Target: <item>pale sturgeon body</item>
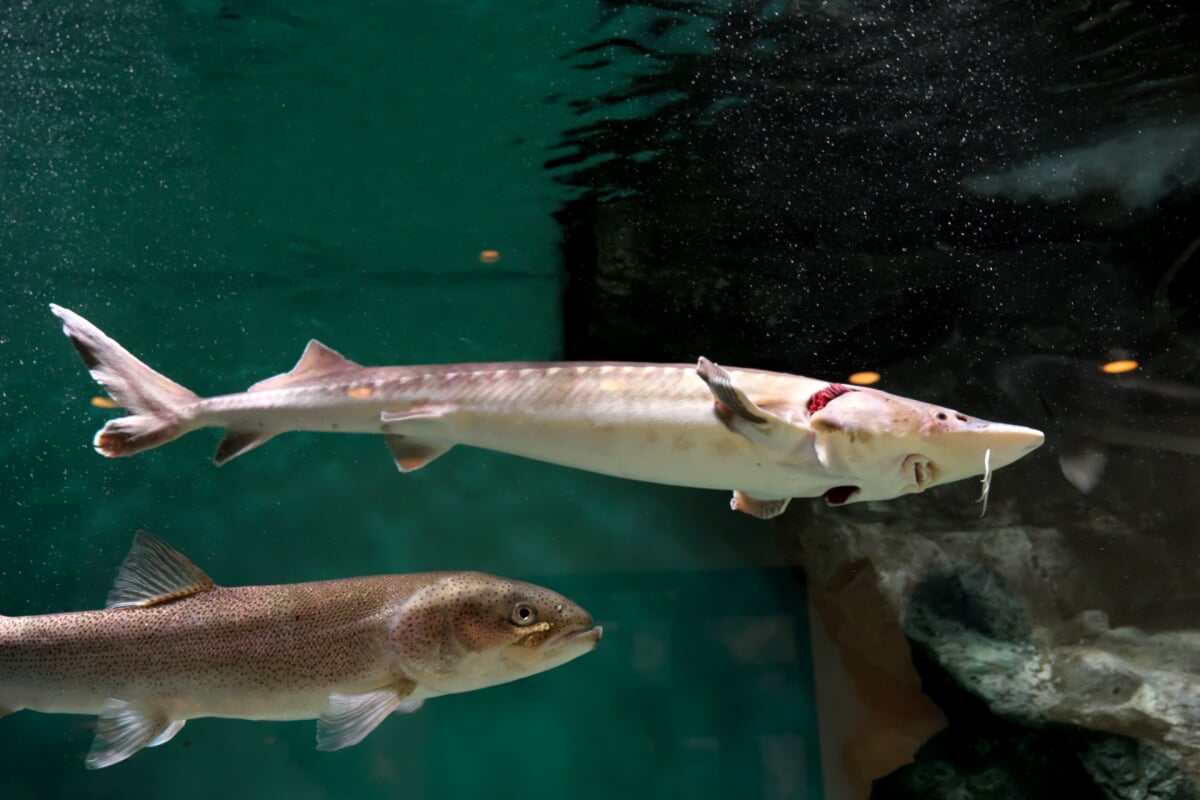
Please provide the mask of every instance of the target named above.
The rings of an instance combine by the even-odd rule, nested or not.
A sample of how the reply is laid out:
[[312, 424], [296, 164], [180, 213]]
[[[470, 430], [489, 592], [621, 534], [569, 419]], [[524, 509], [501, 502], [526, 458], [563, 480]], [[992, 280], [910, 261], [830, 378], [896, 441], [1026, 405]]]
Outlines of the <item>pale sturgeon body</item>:
[[602, 634], [585, 611], [563, 596], [538, 586], [473, 572], [390, 575], [272, 586], [218, 587], [185, 558], [148, 533], [140, 533], [121, 571], [106, 610], [19, 617], [0, 617], [0, 715], [24, 708], [49, 713], [98, 714], [101, 718], [88, 766], [104, 767], [128, 757], [141, 748], [168, 741], [192, 717], [220, 717], [259, 720], [318, 719], [318, 748], [329, 750], [356, 744], [392, 711], [415, 711], [427, 697], [482, 688], [551, 669], [593, 649]]
[[699, 364], [525, 363], [469, 364], [417, 367], [361, 367], [313, 340], [293, 371], [262, 381], [240, 394], [201, 398], [150, 369], [81, 316], [52, 305], [95, 379], [135, 415], [111, 421], [95, 436], [96, 449], [108, 456], [131, 455], [205, 426], [229, 429], [214, 459], [221, 464], [288, 430], [383, 433], [402, 471], [420, 468], [456, 444], [480, 447], [615, 476], [674, 485], [735, 490], [733, 507], [766, 518], [782, 512], [790, 498], [824, 496], [830, 504], [885, 499], [984, 473], [989, 451], [991, 469], [1003, 467], [1042, 444], [1041, 431], [970, 418], [958, 412], [864, 387], [851, 387], [784, 373], [720, 367], [701, 357]]

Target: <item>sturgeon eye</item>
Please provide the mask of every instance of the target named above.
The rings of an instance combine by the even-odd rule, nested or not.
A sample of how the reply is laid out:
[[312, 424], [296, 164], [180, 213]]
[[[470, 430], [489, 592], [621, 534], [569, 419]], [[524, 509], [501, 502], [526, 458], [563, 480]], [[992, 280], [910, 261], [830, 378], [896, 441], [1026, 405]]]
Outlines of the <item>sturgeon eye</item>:
[[511, 613], [510, 617], [513, 624], [520, 627], [525, 627], [534, 624], [537, 620], [537, 614], [536, 610], [531, 604], [521, 602], [515, 605]]

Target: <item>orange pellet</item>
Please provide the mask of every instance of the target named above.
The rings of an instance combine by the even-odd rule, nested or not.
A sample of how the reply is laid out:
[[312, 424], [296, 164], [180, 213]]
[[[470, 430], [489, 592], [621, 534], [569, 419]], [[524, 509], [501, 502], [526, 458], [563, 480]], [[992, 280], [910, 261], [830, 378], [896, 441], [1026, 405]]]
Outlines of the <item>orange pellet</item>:
[[500, 255], [497, 250], [485, 249], [480, 252], [479, 256], [479, 260], [484, 263], [494, 263], [500, 260]]
[[877, 372], [871, 371], [860, 371], [849, 376], [848, 381], [853, 384], [860, 385], [867, 385], [876, 383], [881, 379], [881, 375]]
[[110, 409], [119, 408], [119, 404], [109, 398], [101, 396], [93, 396], [90, 402], [94, 407]]
[[1114, 374], [1129, 372], [1137, 369], [1139, 363], [1135, 360], [1129, 359], [1119, 360], [1106, 363], [1101, 368], [1105, 373]]

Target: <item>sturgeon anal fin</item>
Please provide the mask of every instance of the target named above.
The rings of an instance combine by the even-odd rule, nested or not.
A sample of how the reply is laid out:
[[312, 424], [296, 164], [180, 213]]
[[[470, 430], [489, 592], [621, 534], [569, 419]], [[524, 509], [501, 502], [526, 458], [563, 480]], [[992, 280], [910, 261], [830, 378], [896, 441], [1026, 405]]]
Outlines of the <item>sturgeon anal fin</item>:
[[150, 747], [157, 747], [170, 741], [186, 724], [186, 720], [176, 720], [169, 723], [165, 729], [152, 741], [146, 746]]
[[405, 697], [415, 689], [416, 684], [409, 680], [403, 680], [398, 684], [364, 694], [350, 695], [336, 693], [330, 694], [329, 705], [319, 718], [317, 736], [317, 749], [325, 751], [335, 750], [351, 746], [361, 741], [391, 713], [398, 710], [415, 710], [420, 707], [419, 701], [404, 701]]
[[381, 411], [380, 418], [381, 423], [395, 423], [420, 420], [435, 420], [444, 417], [457, 409], [455, 405], [440, 404], [434, 405], [417, 406], [400, 411]]
[[429, 444], [401, 435], [386, 435], [385, 440], [392, 453], [397, 468], [404, 473], [412, 472], [425, 466], [449, 450], [453, 445]]
[[315, 378], [353, 369], [361, 368], [361, 365], [347, 359], [336, 351], [312, 338], [307, 345], [300, 359], [291, 371], [268, 378], [253, 384], [247, 391], [252, 392], [286, 388]]
[[97, 724], [97, 732], [86, 760], [87, 769], [97, 769], [113, 765], [128, 758], [141, 749], [157, 742], [175, 724], [159, 711], [140, 709], [122, 700], [108, 699], [102, 709]]
[[790, 502], [790, 498], [766, 500], [762, 500], [751, 497], [739, 490], [735, 490], [730, 505], [732, 510], [739, 511], [761, 519], [768, 519], [778, 516], [784, 512]]
[[728, 425], [732, 422], [731, 418], [735, 416], [756, 425], [765, 425], [773, 415], [756, 405], [735, 383], [731, 375], [725, 370], [701, 355], [696, 368], [698, 376], [702, 379], [712, 392], [717, 408], [718, 416]]
[[106, 601], [105, 608], [143, 607], [178, 599], [210, 589], [215, 585], [210, 577], [184, 556], [173, 549], [157, 536], [145, 531], [137, 531], [131, 549], [119, 569]]
[[221, 466], [229, 461], [258, 447], [275, 436], [277, 432], [258, 430], [229, 430], [221, 441], [212, 459], [215, 466]]
[[1065, 478], [1078, 490], [1084, 494], [1089, 494], [1099, 482], [1106, 466], [1107, 458], [1105, 450], [1099, 446], [1065, 440], [1058, 442], [1058, 457], [1060, 468]]

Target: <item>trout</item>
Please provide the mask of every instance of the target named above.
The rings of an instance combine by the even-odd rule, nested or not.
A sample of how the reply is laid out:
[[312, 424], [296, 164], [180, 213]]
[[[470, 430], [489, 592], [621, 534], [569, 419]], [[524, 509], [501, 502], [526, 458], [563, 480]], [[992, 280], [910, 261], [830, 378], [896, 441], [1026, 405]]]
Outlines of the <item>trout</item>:
[[213, 717], [261, 720], [317, 719], [317, 749], [334, 751], [360, 742], [392, 712], [415, 712], [427, 698], [502, 684], [559, 666], [594, 649], [603, 633], [584, 609], [557, 593], [535, 585], [470, 571], [378, 576], [270, 586], [223, 587], [156, 536], [140, 531], [119, 571], [104, 610], [0, 618], [0, 715], [26, 709], [44, 713], [98, 714], [97, 734], [86, 760], [87, 768], [101, 768], [123, 761], [142, 748], [160, 745], [172, 739], [190, 718]]
[[150, 368], [77, 313], [50, 305], [92, 375], [130, 415], [110, 421], [94, 436], [95, 450], [108, 457], [127, 456], [162, 445], [198, 428], [221, 427], [227, 431], [213, 459], [219, 466], [291, 430], [383, 434], [397, 467], [404, 473], [424, 467], [459, 443], [614, 476], [657, 483], [734, 491], [731, 507], [763, 519], [781, 514], [792, 497], [822, 497], [831, 505], [888, 499], [975, 476], [1012, 463], [1042, 444], [1042, 431], [973, 418], [953, 410], [876, 390], [776, 372], [721, 367], [702, 356], [697, 364], [527, 362], [364, 368], [313, 339], [292, 371], [258, 382], [242, 393], [202, 398]]

